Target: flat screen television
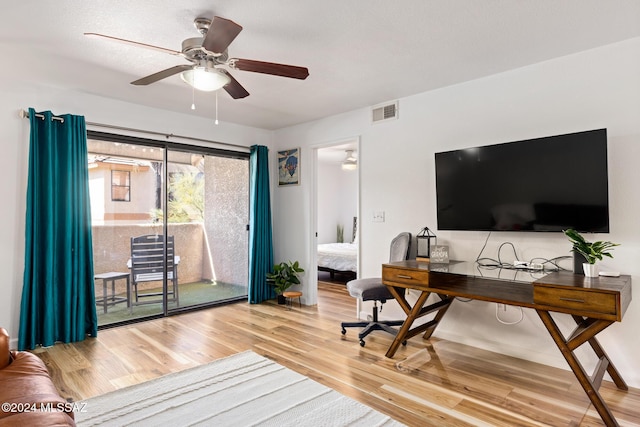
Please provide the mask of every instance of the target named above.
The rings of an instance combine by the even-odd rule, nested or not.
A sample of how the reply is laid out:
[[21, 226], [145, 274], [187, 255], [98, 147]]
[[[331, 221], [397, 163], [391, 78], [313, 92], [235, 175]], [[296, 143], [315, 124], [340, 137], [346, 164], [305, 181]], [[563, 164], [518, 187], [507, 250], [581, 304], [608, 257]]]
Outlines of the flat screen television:
[[435, 158], [438, 230], [519, 231], [561, 231], [570, 227], [582, 232], [609, 232], [607, 145], [607, 135], [606, 128], [588, 131], [436, 153]]

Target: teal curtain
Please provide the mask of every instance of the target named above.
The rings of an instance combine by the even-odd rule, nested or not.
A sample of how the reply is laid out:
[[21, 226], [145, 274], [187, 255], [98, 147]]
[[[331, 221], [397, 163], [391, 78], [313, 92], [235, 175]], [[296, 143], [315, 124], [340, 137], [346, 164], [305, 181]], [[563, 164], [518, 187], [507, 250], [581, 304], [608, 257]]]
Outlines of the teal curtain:
[[53, 120], [53, 114], [49, 111], [36, 113], [33, 109], [29, 109], [30, 131], [30, 146], [26, 208], [25, 256], [18, 349], [34, 349], [37, 345], [50, 346], [57, 342], [71, 342], [83, 340], [87, 335], [97, 336], [97, 320], [93, 280], [93, 262], [85, 117], [69, 115], [58, 116], [64, 120]]
[[249, 245], [249, 277], [248, 298], [250, 303], [256, 304], [276, 297], [273, 287], [266, 282], [266, 274], [272, 271], [273, 259], [272, 220], [271, 216], [268, 159], [268, 148], [264, 146], [252, 146], [250, 153], [250, 222]]

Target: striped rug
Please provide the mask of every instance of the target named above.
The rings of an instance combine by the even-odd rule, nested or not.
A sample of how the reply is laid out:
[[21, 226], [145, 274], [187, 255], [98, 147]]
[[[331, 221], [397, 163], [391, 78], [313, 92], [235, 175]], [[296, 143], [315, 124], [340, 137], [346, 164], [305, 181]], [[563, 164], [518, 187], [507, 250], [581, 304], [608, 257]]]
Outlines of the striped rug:
[[389, 417], [251, 351], [247, 351], [203, 365], [89, 399], [78, 404], [82, 411], [74, 413], [78, 426], [189, 426], [193, 425], [212, 426], [395, 426], [401, 425]]

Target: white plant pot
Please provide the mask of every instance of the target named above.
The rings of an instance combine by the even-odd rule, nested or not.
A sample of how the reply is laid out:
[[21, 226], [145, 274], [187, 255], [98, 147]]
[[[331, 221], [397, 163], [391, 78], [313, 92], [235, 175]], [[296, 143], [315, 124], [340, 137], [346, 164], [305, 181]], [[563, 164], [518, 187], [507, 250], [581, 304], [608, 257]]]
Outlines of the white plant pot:
[[595, 264], [583, 263], [583, 267], [584, 275], [587, 277], [598, 277], [599, 273], [599, 270], [597, 265]]

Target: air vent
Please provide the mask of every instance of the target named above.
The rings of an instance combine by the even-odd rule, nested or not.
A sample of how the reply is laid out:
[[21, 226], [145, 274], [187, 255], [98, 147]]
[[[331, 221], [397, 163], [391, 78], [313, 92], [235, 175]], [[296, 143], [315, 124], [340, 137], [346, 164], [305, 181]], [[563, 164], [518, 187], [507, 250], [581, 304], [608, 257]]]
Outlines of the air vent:
[[398, 101], [392, 103], [376, 106], [372, 108], [372, 122], [377, 123], [398, 118]]

